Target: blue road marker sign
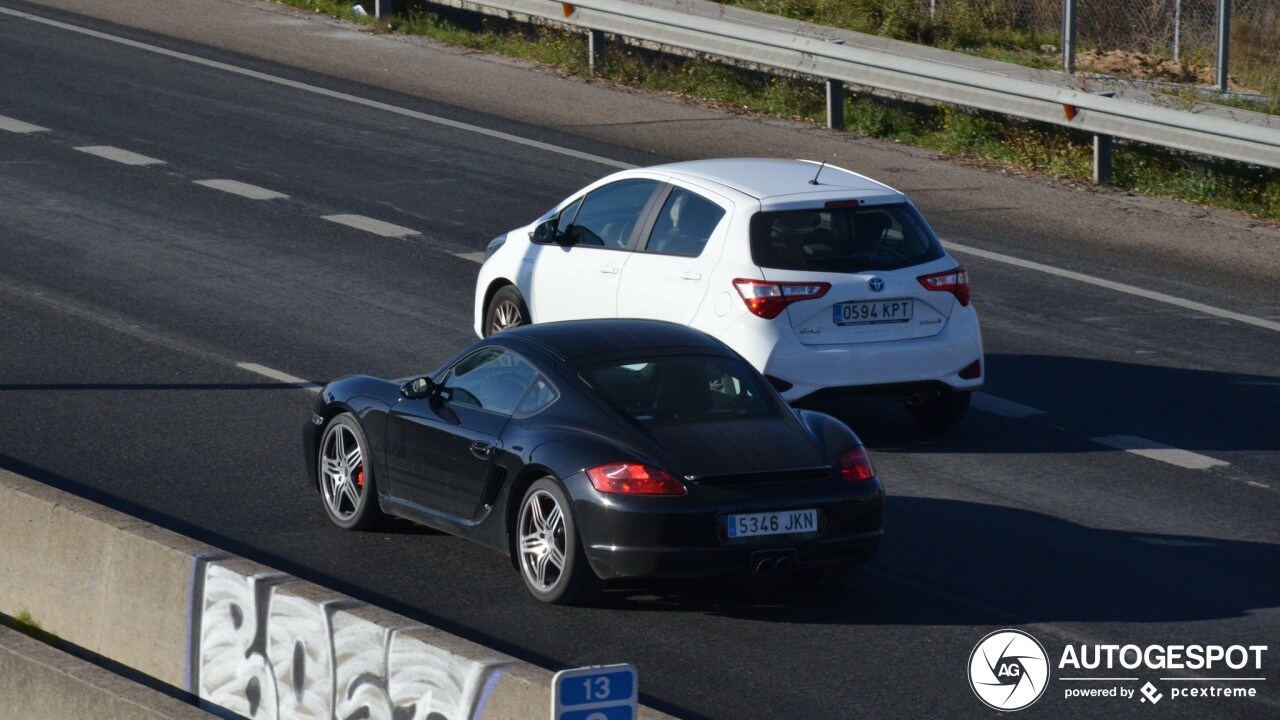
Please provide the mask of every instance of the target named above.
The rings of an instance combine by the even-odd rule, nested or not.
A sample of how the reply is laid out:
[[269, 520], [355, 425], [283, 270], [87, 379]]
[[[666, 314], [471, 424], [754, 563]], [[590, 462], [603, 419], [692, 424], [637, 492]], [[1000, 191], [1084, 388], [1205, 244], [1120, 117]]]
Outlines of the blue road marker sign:
[[637, 716], [638, 676], [635, 667], [629, 664], [615, 664], [562, 670], [553, 677], [552, 709], [552, 720], [635, 720]]

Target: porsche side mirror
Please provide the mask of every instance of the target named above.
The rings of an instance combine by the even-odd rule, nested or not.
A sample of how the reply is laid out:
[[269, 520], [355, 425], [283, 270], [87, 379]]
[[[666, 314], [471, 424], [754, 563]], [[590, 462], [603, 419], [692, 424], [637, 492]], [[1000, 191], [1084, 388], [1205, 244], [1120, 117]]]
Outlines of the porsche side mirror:
[[407, 399], [421, 399], [435, 395], [439, 390], [439, 386], [428, 377], [423, 376], [409, 381], [403, 384], [400, 389], [401, 395]]

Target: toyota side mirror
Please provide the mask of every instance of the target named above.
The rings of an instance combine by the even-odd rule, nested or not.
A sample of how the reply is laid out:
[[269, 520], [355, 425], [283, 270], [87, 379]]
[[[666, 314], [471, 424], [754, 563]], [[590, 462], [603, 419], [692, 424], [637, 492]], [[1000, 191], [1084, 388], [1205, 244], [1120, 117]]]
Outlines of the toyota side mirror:
[[530, 238], [532, 242], [540, 244], [549, 244], [554, 242], [558, 233], [558, 218], [553, 217], [537, 225], [530, 234]]
[[575, 235], [571, 232], [567, 233], [560, 230], [559, 225], [559, 218], [551, 218], [537, 225], [530, 235], [531, 241], [537, 244], [558, 244], [567, 246], [575, 243]]

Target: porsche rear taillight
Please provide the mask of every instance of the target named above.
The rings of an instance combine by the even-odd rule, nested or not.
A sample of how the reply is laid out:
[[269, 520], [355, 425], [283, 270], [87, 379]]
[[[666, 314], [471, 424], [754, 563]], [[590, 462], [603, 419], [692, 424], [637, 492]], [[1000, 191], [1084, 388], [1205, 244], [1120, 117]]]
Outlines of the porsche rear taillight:
[[875, 469], [868, 455], [863, 447], [855, 447], [842, 454], [839, 458], [840, 470], [842, 478], [845, 482], [854, 483], [867, 481], [875, 477]]
[[822, 282], [807, 283], [793, 282], [769, 282], [740, 278], [733, 281], [734, 285], [750, 312], [759, 317], [766, 319], [772, 319], [778, 316], [788, 305], [799, 301], [820, 298], [831, 288], [830, 283]]
[[970, 289], [967, 271], [962, 267], [958, 267], [941, 273], [921, 276], [917, 278], [923, 287], [932, 291], [942, 291], [951, 292], [962, 306], [968, 306], [970, 301]]
[[615, 494], [642, 495], [685, 495], [688, 491], [682, 483], [664, 470], [639, 463], [617, 463], [594, 467], [585, 471], [594, 488], [601, 492]]

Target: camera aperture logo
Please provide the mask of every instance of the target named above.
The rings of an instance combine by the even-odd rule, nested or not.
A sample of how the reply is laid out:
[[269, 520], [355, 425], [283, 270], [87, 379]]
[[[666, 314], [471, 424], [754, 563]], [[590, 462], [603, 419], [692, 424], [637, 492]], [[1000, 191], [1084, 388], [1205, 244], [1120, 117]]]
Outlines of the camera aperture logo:
[[1017, 711], [1032, 705], [1044, 694], [1049, 678], [1048, 654], [1038, 640], [1024, 632], [1012, 629], [1004, 629], [988, 634], [974, 648], [969, 659], [968, 676], [973, 693], [986, 705], [999, 711]]

